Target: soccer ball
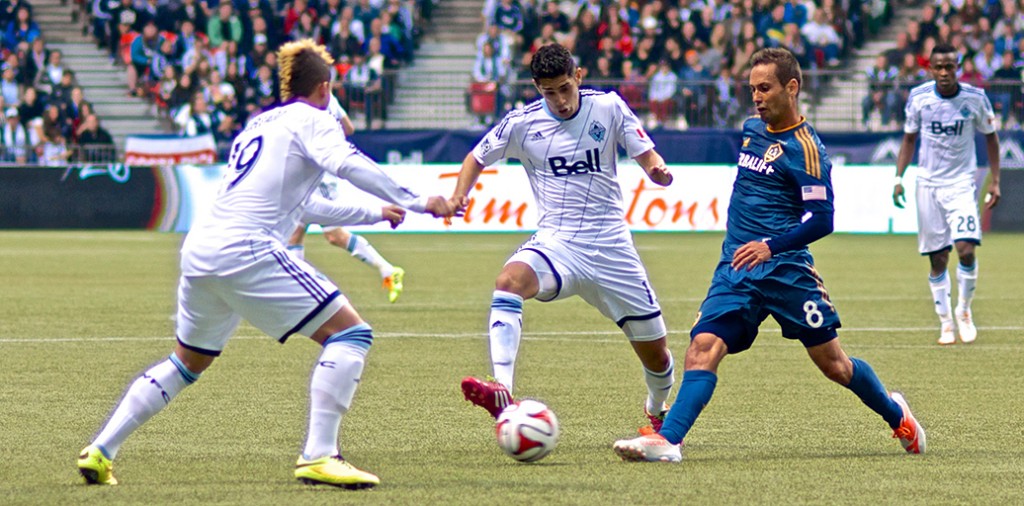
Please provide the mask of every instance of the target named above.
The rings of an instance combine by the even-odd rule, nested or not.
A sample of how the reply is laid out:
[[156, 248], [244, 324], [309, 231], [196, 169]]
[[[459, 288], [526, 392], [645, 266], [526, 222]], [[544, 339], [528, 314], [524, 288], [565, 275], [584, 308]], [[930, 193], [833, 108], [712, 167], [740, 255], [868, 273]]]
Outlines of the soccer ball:
[[496, 433], [499, 447], [513, 459], [523, 462], [535, 462], [549, 454], [556, 446], [559, 434], [559, 424], [556, 416], [544, 403], [534, 400], [523, 400], [510, 405], [501, 412], [497, 420]]

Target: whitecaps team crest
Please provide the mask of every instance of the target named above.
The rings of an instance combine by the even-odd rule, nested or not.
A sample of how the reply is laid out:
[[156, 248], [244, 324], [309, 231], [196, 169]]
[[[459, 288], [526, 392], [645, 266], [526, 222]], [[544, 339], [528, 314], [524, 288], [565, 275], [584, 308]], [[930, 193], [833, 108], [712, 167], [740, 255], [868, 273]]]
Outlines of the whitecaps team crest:
[[783, 152], [782, 147], [780, 143], [775, 143], [770, 146], [766, 151], [763, 158], [766, 163], [769, 163], [773, 162], [782, 156]]
[[966, 118], [970, 117], [970, 110], [966, 107], [964, 107], [959, 111], [962, 117]]
[[595, 120], [591, 125], [589, 130], [589, 134], [595, 141], [600, 142], [604, 140], [606, 133], [606, 128], [602, 124]]

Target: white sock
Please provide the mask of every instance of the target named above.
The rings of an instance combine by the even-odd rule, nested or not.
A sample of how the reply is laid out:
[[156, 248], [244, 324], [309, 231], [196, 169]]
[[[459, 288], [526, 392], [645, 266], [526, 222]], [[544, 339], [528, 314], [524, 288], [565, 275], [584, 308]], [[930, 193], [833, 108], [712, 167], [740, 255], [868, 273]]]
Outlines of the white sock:
[[957, 269], [958, 289], [958, 304], [957, 309], [962, 310], [969, 310], [974, 296], [976, 286], [978, 271], [977, 259], [974, 264], [970, 266], [959, 264]]
[[933, 297], [935, 311], [939, 316], [941, 321], [945, 322], [951, 319], [950, 308], [951, 304], [950, 299], [951, 283], [947, 272], [943, 272], [937, 277], [929, 276], [929, 284]]
[[325, 341], [324, 348], [311, 376], [310, 393], [310, 412], [308, 436], [303, 452], [303, 457], [310, 460], [339, 454], [338, 441], [342, 417], [349, 409], [361, 377], [372, 336], [370, 325], [360, 324], [332, 336]]
[[669, 395], [674, 382], [674, 360], [670, 353], [668, 366], [664, 371], [656, 372], [650, 370], [644, 367], [645, 380], [648, 390], [648, 396], [646, 407], [649, 413], [654, 414], [660, 413]]
[[493, 291], [489, 324], [489, 335], [490, 351], [494, 377], [512, 393], [515, 362], [521, 337], [522, 327], [522, 312], [523, 298], [515, 294], [499, 290]]
[[93, 443], [101, 448], [109, 459], [115, 458], [123, 441], [140, 426], [166, 406], [184, 388], [198, 379], [199, 375], [187, 370], [174, 355], [150, 368], [134, 381]]
[[394, 268], [384, 257], [380, 255], [370, 243], [364, 238], [355, 234], [352, 234], [347, 247], [352, 256], [378, 269], [383, 279], [393, 274]]
[[295, 245], [289, 245], [285, 248], [294, 255], [301, 259], [304, 259], [304, 244], [297, 244]]

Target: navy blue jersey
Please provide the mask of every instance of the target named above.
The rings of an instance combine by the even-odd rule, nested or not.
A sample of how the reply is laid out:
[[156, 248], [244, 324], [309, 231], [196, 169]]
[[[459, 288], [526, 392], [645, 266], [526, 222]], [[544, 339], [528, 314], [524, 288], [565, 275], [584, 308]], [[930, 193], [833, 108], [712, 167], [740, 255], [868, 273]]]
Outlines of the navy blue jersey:
[[[797, 125], [782, 131], [772, 132], [760, 118], [755, 117], [745, 121], [743, 128], [743, 142], [738, 159], [738, 172], [728, 210], [727, 232], [723, 244], [721, 261], [731, 262], [734, 251], [747, 242], [763, 240], [779, 236], [796, 228], [807, 212], [833, 212], [833, 194], [830, 174], [831, 166], [824, 147], [813, 128], [803, 118]], [[782, 253], [781, 257], [799, 255], [807, 251], [805, 247], [798, 250]]]

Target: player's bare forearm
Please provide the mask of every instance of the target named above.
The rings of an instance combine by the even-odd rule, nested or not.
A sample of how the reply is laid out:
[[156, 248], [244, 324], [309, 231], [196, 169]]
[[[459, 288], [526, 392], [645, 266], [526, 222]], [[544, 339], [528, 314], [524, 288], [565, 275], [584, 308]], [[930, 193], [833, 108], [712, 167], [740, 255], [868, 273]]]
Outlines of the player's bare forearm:
[[985, 135], [986, 141], [986, 147], [989, 163], [989, 187], [984, 201], [986, 209], [990, 209], [996, 206], [1001, 198], [1000, 179], [1000, 162], [999, 155], [1000, 149], [998, 135], [995, 133]]
[[651, 181], [661, 186], [667, 186], [672, 183], [673, 177], [671, 173], [666, 167], [664, 158], [652, 148], [634, 158], [641, 166], [647, 174]]
[[903, 208], [905, 204], [905, 199], [904, 188], [902, 184], [902, 178], [912, 159], [918, 135], [917, 133], [906, 133], [903, 138], [897, 158], [896, 175], [892, 197], [894, 205], [898, 208]]
[[477, 181], [484, 168], [484, 166], [477, 161], [473, 153], [469, 153], [464, 159], [457, 181], [456, 187], [451, 197], [450, 202], [457, 206], [456, 211], [462, 211], [468, 203], [468, 194]]

